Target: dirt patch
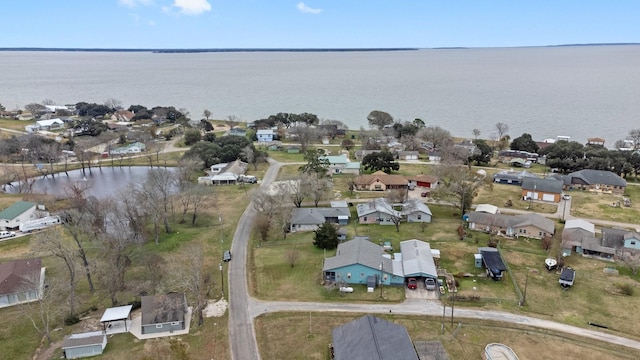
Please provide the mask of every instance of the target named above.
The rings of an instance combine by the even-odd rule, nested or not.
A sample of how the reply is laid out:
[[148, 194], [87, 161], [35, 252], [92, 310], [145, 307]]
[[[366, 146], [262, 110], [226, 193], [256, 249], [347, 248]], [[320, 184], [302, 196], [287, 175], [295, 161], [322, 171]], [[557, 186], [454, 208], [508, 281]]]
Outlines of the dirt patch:
[[210, 299], [204, 311], [204, 317], [221, 317], [225, 314], [228, 307], [228, 302], [224, 298], [215, 302]]

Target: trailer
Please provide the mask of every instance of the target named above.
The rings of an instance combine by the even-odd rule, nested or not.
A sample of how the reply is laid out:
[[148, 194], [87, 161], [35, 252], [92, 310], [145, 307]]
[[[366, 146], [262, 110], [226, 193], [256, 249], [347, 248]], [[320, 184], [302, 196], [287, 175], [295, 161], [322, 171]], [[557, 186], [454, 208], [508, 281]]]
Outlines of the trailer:
[[48, 227], [60, 224], [61, 220], [59, 216], [50, 216], [34, 220], [28, 221], [19, 225], [19, 230], [22, 232], [29, 232], [44, 229]]

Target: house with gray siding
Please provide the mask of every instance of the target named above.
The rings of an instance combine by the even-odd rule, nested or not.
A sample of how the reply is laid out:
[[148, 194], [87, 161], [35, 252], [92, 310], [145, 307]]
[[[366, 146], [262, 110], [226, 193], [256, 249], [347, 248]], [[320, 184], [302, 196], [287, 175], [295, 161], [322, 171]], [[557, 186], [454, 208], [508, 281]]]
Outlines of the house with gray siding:
[[432, 214], [428, 206], [419, 199], [410, 199], [403, 203], [392, 204], [385, 198], [376, 198], [369, 202], [357, 204], [356, 208], [359, 224], [366, 224], [395, 225], [393, 219], [401, 218], [401, 221], [410, 222], [423, 222], [427, 223], [431, 222]]
[[269, 142], [273, 141], [274, 137], [274, 131], [271, 129], [261, 129], [256, 132], [257, 141], [262, 142]]
[[312, 208], [293, 208], [291, 212], [290, 225], [290, 232], [303, 231], [313, 231], [326, 222], [339, 225], [348, 225], [350, 215], [350, 211], [348, 207], [316, 207]]
[[541, 239], [548, 235], [551, 236], [555, 233], [555, 223], [551, 220], [535, 213], [530, 213], [518, 215], [511, 215], [495, 214], [475, 211], [469, 213], [464, 217], [469, 224], [469, 229], [471, 230], [497, 234], [498, 233], [508, 236], [515, 237], [523, 236], [524, 237]]
[[90, 332], [70, 335], [64, 338], [62, 345], [63, 354], [65, 359], [72, 359], [88, 357], [102, 354], [107, 344], [107, 337], [101, 330], [96, 332]]
[[161, 295], [149, 296], [143, 296], [141, 299], [141, 334], [147, 334], [170, 332], [185, 329], [185, 315], [188, 311], [185, 293], [170, 293]]

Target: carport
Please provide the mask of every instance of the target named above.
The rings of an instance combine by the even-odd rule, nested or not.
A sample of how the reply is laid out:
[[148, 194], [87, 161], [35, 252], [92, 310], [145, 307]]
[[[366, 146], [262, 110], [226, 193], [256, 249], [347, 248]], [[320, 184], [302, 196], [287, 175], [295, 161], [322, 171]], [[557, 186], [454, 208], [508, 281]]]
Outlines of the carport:
[[405, 278], [409, 278], [414, 277], [423, 280], [428, 277], [437, 280], [437, 271], [433, 257], [433, 254], [429, 244], [425, 242], [415, 239], [400, 242], [400, 247], [402, 255], [402, 262]]
[[127, 325], [127, 319], [131, 320], [130, 314], [132, 309], [132, 305], [126, 305], [124, 306], [114, 307], [106, 309], [100, 321], [103, 325], [103, 328], [106, 333], [107, 328], [111, 328], [113, 322], [120, 321], [124, 321], [124, 332], [128, 332]]

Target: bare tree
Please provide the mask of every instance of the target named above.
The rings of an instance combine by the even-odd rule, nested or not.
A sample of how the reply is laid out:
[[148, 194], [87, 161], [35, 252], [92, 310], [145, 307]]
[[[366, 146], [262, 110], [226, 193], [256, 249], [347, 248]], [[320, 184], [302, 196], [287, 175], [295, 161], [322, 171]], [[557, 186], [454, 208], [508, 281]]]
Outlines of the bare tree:
[[261, 242], [265, 242], [269, 239], [269, 234], [272, 224], [271, 219], [264, 213], [258, 213], [256, 217], [254, 225], [260, 236]]
[[113, 98], [108, 98], [104, 103], [104, 105], [111, 109], [115, 111], [118, 110], [123, 110], [122, 103], [120, 100]]
[[144, 208], [146, 213], [150, 215], [154, 223], [154, 239], [157, 244], [159, 241], [159, 222], [161, 221], [164, 226], [165, 233], [170, 233], [171, 231], [168, 219], [171, 192], [176, 184], [174, 173], [164, 168], [157, 168], [149, 171], [145, 182], [137, 188], [138, 197], [137, 199]]
[[490, 177], [483, 177], [472, 171], [469, 167], [453, 163], [441, 163], [441, 165], [434, 168], [435, 172], [439, 179], [440, 183], [433, 193], [432, 191], [432, 196], [437, 199], [449, 200], [453, 200], [456, 205], [463, 214], [469, 209], [479, 189], [484, 186], [492, 187], [492, 182]]
[[499, 122], [495, 124], [495, 128], [498, 136], [498, 139], [502, 139], [504, 135], [506, 135], [509, 130], [509, 126], [507, 124], [500, 122]]
[[257, 157], [255, 152], [252, 146], [248, 146], [244, 147], [241, 152], [241, 156], [245, 158], [247, 163], [252, 165], [254, 166], [254, 170], [257, 170]]
[[307, 187], [306, 189], [307, 182], [301, 180], [290, 180], [288, 181], [280, 182], [277, 187], [280, 195], [292, 201], [296, 207], [300, 207], [306, 196]]
[[196, 179], [196, 175], [202, 171], [203, 166], [203, 162], [199, 158], [193, 157], [183, 157], [178, 160], [177, 165], [175, 169], [175, 173], [177, 185], [180, 190], [188, 188]]
[[55, 102], [53, 100], [49, 99], [45, 99], [42, 101], [42, 105], [55, 105]]
[[317, 173], [302, 173], [299, 180], [303, 192], [308, 194], [314, 202], [315, 206], [318, 207], [319, 202], [325, 199], [330, 198], [331, 193], [330, 192], [333, 186], [333, 185], [330, 179]]
[[68, 288], [64, 290], [68, 293], [69, 317], [75, 317], [76, 289], [76, 268], [74, 252], [71, 246], [67, 242], [60, 227], [52, 227], [36, 234], [33, 239], [33, 250], [38, 253], [44, 253], [52, 255], [62, 260], [67, 268], [69, 276], [69, 281]]
[[290, 129], [289, 131], [292, 136], [295, 136], [297, 142], [300, 144], [301, 152], [305, 153], [310, 143], [319, 139], [319, 133], [315, 127], [313, 127], [306, 123], [302, 124], [298, 124]]
[[203, 115], [206, 119], [208, 121], [212, 114], [208, 109], [206, 109], [203, 111]]
[[[75, 245], [74, 253], [80, 260], [85, 272], [90, 292], [94, 292], [95, 289], [92, 278], [90, 265], [87, 252], [85, 248], [85, 244], [89, 244], [97, 232], [101, 231], [102, 226], [96, 218], [92, 210], [92, 206], [84, 206], [81, 208], [67, 210], [61, 215], [64, 227], [71, 236]], [[96, 200], [92, 200], [92, 204]]]
[[[20, 307], [21, 311], [29, 320], [36, 331], [47, 340], [47, 344], [51, 344], [52, 340], [51, 335], [51, 330], [52, 322], [60, 315], [61, 311], [59, 305], [59, 298], [62, 291], [59, 286], [59, 283], [54, 279], [48, 279], [46, 285], [40, 291], [39, 296], [37, 301], [21, 303]], [[28, 290], [40, 287], [40, 276], [27, 279], [23, 284], [24, 290]]]
[[178, 196], [179, 200], [182, 205], [182, 214], [180, 222], [184, 224], [187, 212], [192, 209], [191, 225], [195, 226], [198, 215], [198, 212], [205, 203], [207, 203], [214, 198], [214, 192], [213, 187], [197, 184], [192, 184], [185, 188]]
[[628, 266], [634, 276], [635, 276], [640, 268], [640, 252], [636, 252], [636, 251], [631, 250], [623, 253], [621, 257], [620, 257], [623, 262]]
[[172, 261], [170, 265], [171, 270], [168, 274], [168, 286], [171, 290], [185, 292], [194, 300], [194, 312], [200, 326], [204, 324], [204, 319], [203, 312], [207, 304], [206, 297], [213, 285], [210, 272], [205, 270], [204, 249], [202, 242], [192, 242], [184, 247], [179, 255], [172, 257]]
[[634, 150], [638, 149], [640, 146], [640, 129], [631, 129], [628, 134], [627, 139], [631, 141]]
[[384, 210], [385, 213], [393, 223], [396, 227], [396, 231], [399, 232], [400, 224], [403, 220], [403, 215], [400, 210], [396, 209], [395, 202], [388, 198], [378, 199], [374, 200], [377, 206]]
[[136, 259], [138, 264], [144, 267], [146, 271], [145, 277], [146, 281], [146, 290], [150, 293], [156, 293], [160, 291], [162, 282], [168, 269], [167, 261], [163, 257], [156, 253], [152, 252], [141, 252]]
[[26, 105], [25, 104], [25, 109], [30, 113], [31, 113], [34, 118], [35, 118], [39, 115], [38, 114], [42, 112], [46, 109], [44, 105], [36, 103], [31, 103]]
[[428, 126], [418, 131], [417, 137], [421, 138], [432, 143], [434, 148], [438, 149], [452, 141], [452, 136], [450, 132], [438, 126]]
[[478, 139], [479, 135], [480, 137], [481, 131], [479, 129], [475, 128], [474, 127], [473, 132], [472, 130], [475, 139]]
[[241, 122], [241, 120], [238, 116], [234, 115], [228, 115], [226, 120], [227, 124], [230, 128], [237, 126], [237, 124]]
[[295, 249], [288, 249], [285, 253], [285, 259], [292, 269], [293, 268], [301, 256], [299, 251]]

